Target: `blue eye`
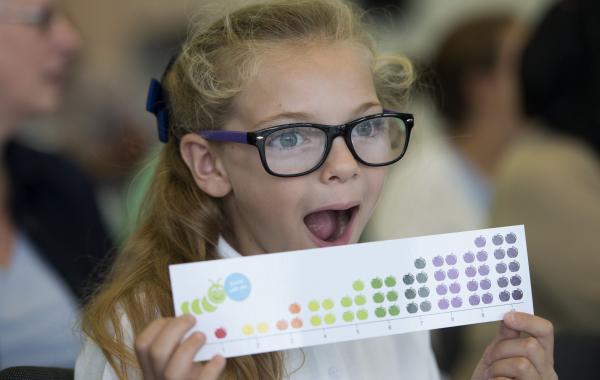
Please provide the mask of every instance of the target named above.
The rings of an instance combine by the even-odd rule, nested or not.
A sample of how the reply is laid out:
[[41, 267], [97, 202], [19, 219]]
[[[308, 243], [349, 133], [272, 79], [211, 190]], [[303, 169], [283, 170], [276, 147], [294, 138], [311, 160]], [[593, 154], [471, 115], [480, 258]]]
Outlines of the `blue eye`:
[[385, 121], [381, 119], [371, 119], [373, 120], [368, 120], [356, 125], [352, 131], [352, 137], [374, 137], [378, 135], [385, 124]]
[[305, 135], [296, 130], [286, 130], [279, 133], [272, 135], [269, 140], [269, 144], [279, 149], [284, 150], [290, 150], [295, 148], [301, 145], [305, 142]]

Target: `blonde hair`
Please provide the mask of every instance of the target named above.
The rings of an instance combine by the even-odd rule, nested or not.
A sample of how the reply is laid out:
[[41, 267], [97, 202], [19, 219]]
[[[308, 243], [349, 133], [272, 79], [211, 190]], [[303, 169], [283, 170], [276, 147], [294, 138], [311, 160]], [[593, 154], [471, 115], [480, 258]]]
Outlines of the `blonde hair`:
[[[379, 98], [385, 108], [400, 109], [405, 103], [414, 78], [412, 67], [407, 59], [399, 56], [376, 56], [372, 41], [356, 10], [339, 0], [283, 0], [256, 4], [231, 12], [207, 27], [200, 27], [191, 32], [180, 53], [163, 80], [166, 91], [169, 114], [169, 141], [162, 150], [156, 171], [143, 204], [137, 229], [127, 241], [103, 284], [85, 308], [82, 323], [83, 330], [102, 350], [105, 356], [120, 378], [127, 378], [127, 366], [138, 367], [134, 352], [126, 345], [120, 319], [125, 314], [131, 323], [134, 337], [140, 333], [153, 319], [174, 315], [168, 275], [168, 264], [217, 259], [216, 242], [227, 226], [221, 200], [210, 197], [198, 188], [179, 153], [179, 140], [184, 134], [203, 129], [219, 129], [233, 98], [258, 70], [261, 53], [269, 49], [274, 51], [283, 44], [314, 44], [349, 42], [363, 46], [372, 52], [374, 83]], [[228, 359], [223, 379], [280, 379], [285, 375], [282, 354], [277, 352]]]

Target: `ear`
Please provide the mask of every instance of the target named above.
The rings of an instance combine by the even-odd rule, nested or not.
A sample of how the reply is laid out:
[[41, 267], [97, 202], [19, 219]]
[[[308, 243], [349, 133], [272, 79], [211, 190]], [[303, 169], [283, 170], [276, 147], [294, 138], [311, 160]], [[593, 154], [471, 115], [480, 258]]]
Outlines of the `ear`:
[[183, 136], [179, 146], [181, 156], [189, 169], [198, 187], [210, 196], [220, 198], [226, 196], [231, 190], [231, 185], [226, 172], [217, 151], [209, 145], [208, 141], [202, 137], [194, 133], [190, 133]]

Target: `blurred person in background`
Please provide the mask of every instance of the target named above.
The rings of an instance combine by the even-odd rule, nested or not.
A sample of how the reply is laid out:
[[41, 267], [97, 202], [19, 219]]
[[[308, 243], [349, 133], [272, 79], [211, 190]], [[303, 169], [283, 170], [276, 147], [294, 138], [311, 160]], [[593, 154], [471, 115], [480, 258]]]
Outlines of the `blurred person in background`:
[[[425, 136], [418, 144], [417, 160], [390, 172], [386, 189], [364, 236], [366, 241], [485, 228], [489, 226], [488, 222], [492, 192], [492, 183], [499, 160], [522, 123], [517, 75], [518, 62], [526, 33], [526, 26], [511, 14], [495, 13], [475, 16], [456, 25], [442, 40], [430, 61], [429, 70], [433, 78], [425, 78], [424, 82], [433, 92], [433, 101], [442, 119], [442, 133]], [[464, 346], [462, 328], [452, 328], [433, 332], [434, 346], [440, 367], [445, 373], [451, 373]]]
[[52, 0], [0, 0], [0, 315], [0, 368], [21, 365], [59, 366], [72, 367], [80, 347], [79, 334], [74, 331], [79, 305], [91, 285], [90, 279], [98, 263], [110, 249], [111, 242], [100, 219], [92, 190], [88, 182], [74, 166], [59, 157], [29, 148], [16, 141], [16, 136], [21, 126], [33, 118], [55, 111], [59, 104], [67, 66], [80, 44], [79, 36]]
[[525, 50], [521, 73], [523, 84], [524, 107], [526, 114], [538, 121], [537, 127], [525, 130], [502, 164], [499, 173], [492, 220], [495, 225], [524, 224], [526, 229], [533, 295], [536, 312], [553, 321], [556, 331], [556, 371], [561, 378], [578, 379], [598, 378], [600, 346], [600, 249], [597, 243], [600, 227], [600, 26], [600, 2], [593, 0], [560, 1], [548, 12]]

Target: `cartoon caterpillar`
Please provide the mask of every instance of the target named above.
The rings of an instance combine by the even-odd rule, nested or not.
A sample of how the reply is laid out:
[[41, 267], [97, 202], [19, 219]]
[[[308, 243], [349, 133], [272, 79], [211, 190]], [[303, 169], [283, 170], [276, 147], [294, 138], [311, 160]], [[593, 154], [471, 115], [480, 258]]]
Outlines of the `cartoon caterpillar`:
[[211, 281], [212, 284], [208, 290], [208, 294], [200, 299], [201, 298], [194, 299], [191, 303], [187, 301], [183, 302], [181, 306], [181, 311], [185, 314], [189, 314], [193, 312], [194, 314], [199, 315], [205, 312], [211, 313], [217, 310], [217, 306], [225, 301], [227, 297], [227, 294], [222, 284], [221, 286], [220, 281], [215, 282]]

